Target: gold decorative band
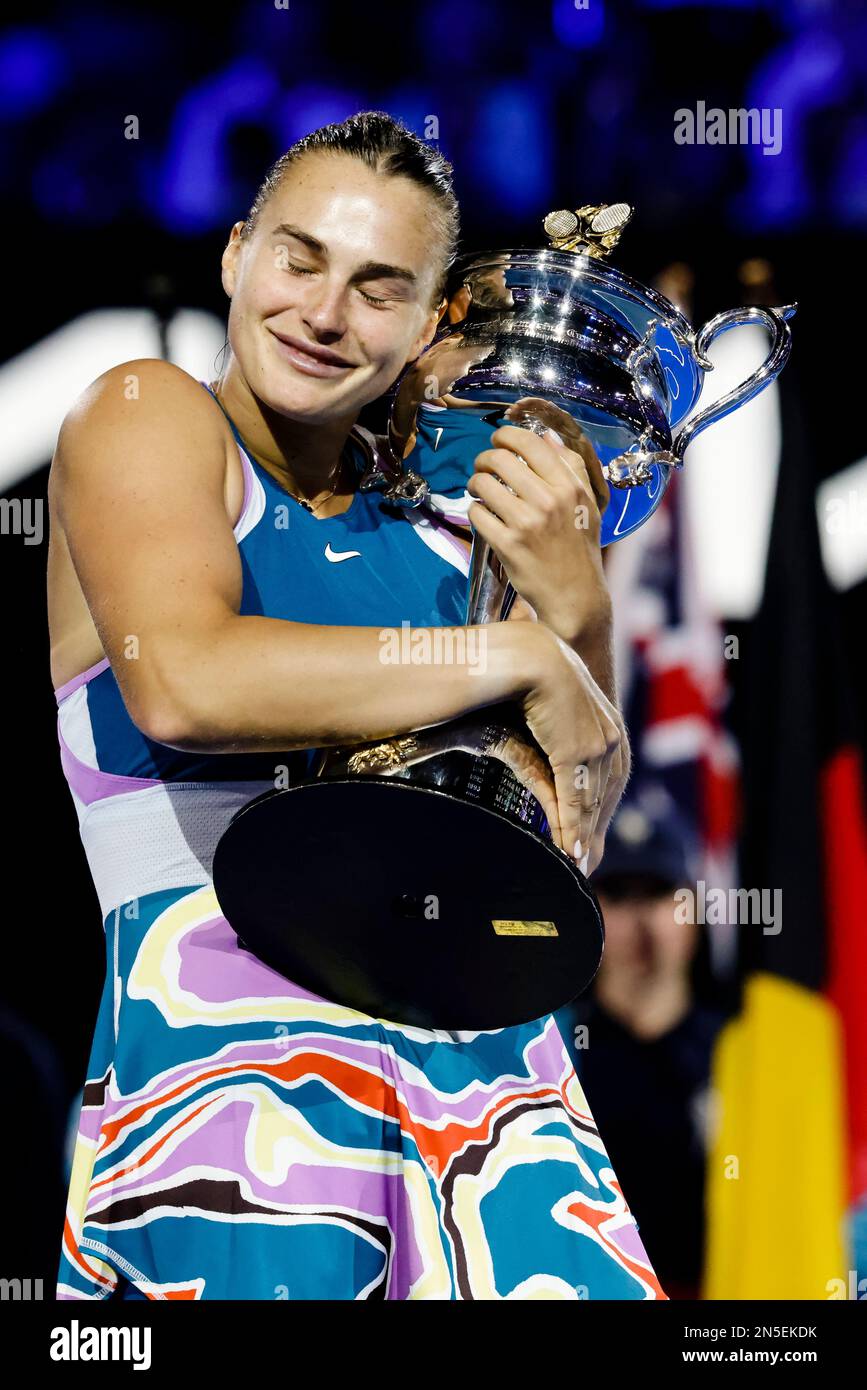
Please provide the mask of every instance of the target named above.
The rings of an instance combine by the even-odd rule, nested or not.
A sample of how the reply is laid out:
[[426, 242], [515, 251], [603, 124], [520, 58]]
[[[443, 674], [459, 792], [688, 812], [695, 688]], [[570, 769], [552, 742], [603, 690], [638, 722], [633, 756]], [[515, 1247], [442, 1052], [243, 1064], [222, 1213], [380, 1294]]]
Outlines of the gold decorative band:
[[349, 772], [356, 773], [389, 771], [402, 766], [417, 752], [419, 747], [418, 741], [412, 734], [387, 740], [357, 751], [350, 756], [347, 764]]
[[558, 936], [556, 925], [550, 921], [513, 919], [492, 919], [492, 924], [496, 933], [502, 936], [513, 936], [554, 937]]

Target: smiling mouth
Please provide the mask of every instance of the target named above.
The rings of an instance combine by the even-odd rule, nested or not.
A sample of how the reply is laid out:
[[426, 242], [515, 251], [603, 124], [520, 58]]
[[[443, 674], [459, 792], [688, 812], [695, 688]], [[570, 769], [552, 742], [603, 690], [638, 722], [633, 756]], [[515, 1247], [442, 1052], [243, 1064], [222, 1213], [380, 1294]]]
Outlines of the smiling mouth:
[[349, 361], [331, 350], [270, 330], [282, 358], [297, 370], [307, 375], [321, 378], [336, 377], [354, 368], [357, 364]]

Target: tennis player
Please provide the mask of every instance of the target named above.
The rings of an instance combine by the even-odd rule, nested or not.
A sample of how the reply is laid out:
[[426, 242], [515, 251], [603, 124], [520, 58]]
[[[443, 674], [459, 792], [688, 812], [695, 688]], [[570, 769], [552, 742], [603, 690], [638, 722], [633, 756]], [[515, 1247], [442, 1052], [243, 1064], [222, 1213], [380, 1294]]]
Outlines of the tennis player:
[[[382, 630], [463, 625], [470, 532], [427, 509], [402, 512], [357, 485], [378, 441], [355, 423], [363, 406], [379, 397], [434, 336], [457, 238], [457, 210], [448, 166], [437, 152], [382, 113], [365, 113], [305, 137], [269, 170], [247, 218], [233, 226], [221, 265], [229, 301], [228, 355], [218, 380], [201, 382], [162, 360], [133, 360], [104, 373], [80, 398], [63, 423], [50, 478], [49, 625], [61, 756], [103, 916], [108, 969], [84, 1088], [57, 1288], [58, 1299], [664, 1299], [553, 1018], [482, 1034], [423, 1031], [367, 1016], [306, 992], [245, 952], [217, 907], [210, 873], [215, 845], [235, 812], [257, 794], [309, 771], [313, 748], [405, 733], [505, 699], [518, 701], [551, 766], [535, 784], [561, 848], [593, 870], [628, 771], [628, 750], [610, 679], [610, 613], [597, 544], [600, 473], [587, 443], [500, 427], [476, 461], [467, 520], [493, 543], [522, 599], [514, 620], [488, 626], [485, 666], [383, 664]], [[575, 528], [575, 506], [593, 501], [596, 527]]]

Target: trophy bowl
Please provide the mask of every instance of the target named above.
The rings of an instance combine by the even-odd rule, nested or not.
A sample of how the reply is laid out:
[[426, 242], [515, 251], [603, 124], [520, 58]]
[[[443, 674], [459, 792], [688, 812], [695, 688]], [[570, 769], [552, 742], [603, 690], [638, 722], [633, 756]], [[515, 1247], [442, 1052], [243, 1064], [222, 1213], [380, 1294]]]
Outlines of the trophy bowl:
[[[391, 412], [388, 441], [401, 473], [388, 479], [373, 472], [363, 485], [383, 487], [397, 499], [457, 501], [464, 491], [478, 453], [490, 447], [491, 432], [506, 421], [505, 411], [525, 397], [542, 398], [566, 412], [592, 441], [609, 485], [610, 500], [602, 518], [602, 546], [633, 533], [656, 510], [693, 437], [751, 399], [778, 376], [791, 352], [790, 320], [797, 306], [736, 308], [718, 314], [697, 331], [669, 300], [585, 249], [516, 249], [478, 255], [464, 262], [462, 287], [467, 305], [465, 319], [445, 329], [401, 377]], [[703, 411], [694, 415], [711, 362], [707, 355], [714, 340], [728, 330], [759, 323], [771, 334], [766, 360], [745, 382]], [[566, 216], [555, 212], [546, 221]]]
[[[487, 1030], [528, 1022], [565, 1005], [589, 984], [601, 960], [605, 932], [596, 898], [581, 868], [555, 844], [542, 807], [521, 780], [521, 770], [545, 757], [515, 706], [491, 706], [443, 724], [364, 745], [321, 749], [310, 777], [290, 788], [266, 793], [237, 813], [217, 847], [213, 870], [215, 890], [224, 914], [247, 948], [291, 979], [329, 1000], [399, 1024], [450, 1030]], [[360, 485], [407, 509], [424, 505], [454, 520], [472, 500], [465, 487], [495, 427], [508, 421], [544, 433], [555, 405], [590, 438], [603, 466], [611, 500], [602, 517], [602, 545], [626, 537], [653, 513], [694, 435], [750, 399], [778, 375], [789, 355], [792, 307], [737, 309], [718, 315], [696, 333], [670, 301], [604, 262], [632, 211], [621, 204], [548, 214], [548, 248], [487, 252], [464, 263], [465, 319], [441, 332], [396, 385], [385, 451], [372, 451]], [[711, 407], [694, 415], [710, 363], [706, 353], [718, 334], [748, 323], [763, 323], [771, 337], [762, 368]], [[489, 544], [473, 536], [465, 622], [476, 625], [506, 619], [516, 594]]]

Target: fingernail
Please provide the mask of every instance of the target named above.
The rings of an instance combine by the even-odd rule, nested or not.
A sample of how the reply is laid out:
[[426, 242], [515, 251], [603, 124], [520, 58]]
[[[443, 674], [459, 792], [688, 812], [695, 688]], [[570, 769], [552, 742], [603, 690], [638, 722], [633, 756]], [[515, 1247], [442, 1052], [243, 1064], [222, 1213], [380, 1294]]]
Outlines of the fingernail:
[[558, 432], [551, 427], [548, 427], [546, 431], [546, 438], [550, 438], [553, 443], [557, 445], [563, 446], [564, 442]]
[[579, 865], [583, 855], [583, 848], [580, 839], [576, 839], [574, 847], [573, 856]]
[[581, 861], [579, 867], [582, 873], [586, 876], [588, 872], [589, 862], [589, 850]]

